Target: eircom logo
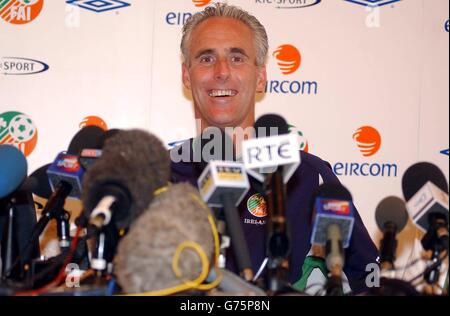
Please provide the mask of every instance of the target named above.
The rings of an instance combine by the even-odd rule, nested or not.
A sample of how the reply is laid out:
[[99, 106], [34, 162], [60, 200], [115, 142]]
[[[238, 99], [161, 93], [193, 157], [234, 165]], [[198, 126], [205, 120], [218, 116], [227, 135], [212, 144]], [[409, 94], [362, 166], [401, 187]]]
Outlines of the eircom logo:
[[363, 126], [357, 130], [353, 136], [353, 138], [356, 142], [360, 150], [364, 157], [369, 157], [374, 155], [378, 152], [381, 147], [381, 143], [382, 141], [381, 136], [378, 131], [374, 128], [370, 126]]
[[200, 7], [202, 7], [207, 5], [212, 1], [210, 0], [192, 0], [195, 5], [195, 6]]
[[[165, 20], [168, 25], [176, 26], [180, 26], [184, 25], [187, 21], [193, 14], [192, 12], [170, 12], [166, 14]], [[191, 0], [194, 5], [199, 8], [204, 7], [208, 5], [213, 1], [211, 0]]]
[[108, 129], [108, 127], [105, 121], [101, 118], [97, 116], [87, 116], [80, 122], [79, 127], [81, 129], [88, 126], [95, 126], [99, 127], [105, 131], [109, 130]]
[[6, 112], [0, 114], [0, 144], [7, 144], [12, 145], [16, 147], [23, 152], [25, 156], [29, 156], [33, 151], [37, 143], [38, 136], [38, 132], [36, 127], [31, 119], [25, 114], [18, 112]]
[[301, 55], [299, 51], [296, 47], [292, 45], [287, 44], [279, 47], [277, 49], [273, 54], [273, 55], [277, 60], [278, 65], [281, 71], [284, 75], [288, 75], [293, 73], [297, 71], [301, 64]]
[[357, 147], [364, 158], [370, 159], [372, 161], [358, 162], [338, 162], [333, 166], [333, 170], [336, 175], [341, 176], [385, 177], [397, 177], [398, 171], [398, 166], [394, 163], [384, 163], [374, 162], [372, 159], [378, 153], [381, 148], [382, 142], [382, 137], [379, 131], [375, 128], [371, 126], [364, 126], [359, 128], [354, 132], [353, 137]]
[[[289, 76], [289, 79], [293, 77], [294, 74], [297, 74], [303, 62], [303, 57], [301, 52], [296, 46], [289, 44], [282, 44], [272, 54], [275, 60], [281, 74], [285, 76]], [[268, 80], [265, 91], [267, 93], [296, 94], [314, 95], [318, 94], [318, 83], [315, 81], [303, 80], [285, 80], [279, 79], [277, 80]]]
[[7, 22], [12, 24], [19, 25], [26, 24], [33, 21], [40, 13], [43, 7], [44, 0], [0, 0], [0, 17]]

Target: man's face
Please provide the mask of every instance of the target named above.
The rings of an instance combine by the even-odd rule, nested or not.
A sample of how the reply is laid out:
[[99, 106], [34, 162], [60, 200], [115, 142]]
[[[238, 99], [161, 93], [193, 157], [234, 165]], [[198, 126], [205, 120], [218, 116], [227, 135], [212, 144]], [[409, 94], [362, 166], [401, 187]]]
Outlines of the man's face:
[[254, 36], [250, 28], [240, 21], [231, 18], [215, 17], [207, 20], [198, 25], [191, 34], [191, 40], [188, 44], [189, 59], [182, 67], [184, 84], [187, 89], [191, 90], [195, 107], [196, 117], [202, 119], [202, 127], [215, 126], [223, 128], [240, 126], [245, 127], [252, 126], [254, 122], [255, 92], [263, 91], [266, 83], [266, 71], [265, 66], [256, 66], [256, 52]]

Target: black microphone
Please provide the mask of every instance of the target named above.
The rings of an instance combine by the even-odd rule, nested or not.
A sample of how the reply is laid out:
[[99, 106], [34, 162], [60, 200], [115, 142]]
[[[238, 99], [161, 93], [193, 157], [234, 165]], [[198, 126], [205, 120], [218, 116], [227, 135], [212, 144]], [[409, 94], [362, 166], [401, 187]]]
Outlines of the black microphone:
[[427, 284], [424, 288], [425, 293], [435, 293], [436, 289], [435, 285], [438, 283], [440, 275], [440, 267], [442, 262], [441, 253], [448, 255], [449, 244], [448, 219], [449, 210], [448, 191], [448, 184], [444, 174], [438, 167], [433, 164], [426, 162], [419, 162], [407, 169], [402, 179], [402, 185], [403, 193], [407, 202], [407, 208], [414, 222], [420, 230], [426, 232], [421, 241], [423, 248], [429, 252], [429, 259], [428, 266], [424, 273], [424, 278]]
[[408, 222], [408, 215], [405, 203], [402, 199], [394, 196], [390, 196], [382, 200], [378, 205], [376, 209], [375, 216], [378, 227], [383, 233], [383, 238], [380, 244], [380, 263], [383, 276], [394, 278], [395, 276], [395, 266], [397, 243], [396, 235], [402, 231]]
[[[227, 230], [229, 233], [234, 254], [240, 274], [245, 280], [250, 281], [253, 279], [253, 270], [248, 247], [237, 207], [245, 196], [250, 187], [247, 175], [243, 164], [238, 162], [228, 161], [220, 160], [211, 160], [198, 179], [198, 185], [202, 198], [211, 207], [222, 208], [225, 216]], [[222, 154], [225, 158], [227, 151], [232, 152], [232, 140], [226, 133], [218, 129], [220, 137], [216, 137], [213, 141], [218, 152], [218, 148], [223, 148]], [[227, 147], [226, 144], [231, 145]]]
[[79, 154], [78, 157], [80, 163], [84, 169], [84, 170], [88, 170], [101, 156], [103, 151], [104, 144], [106, 140], [112, 137], [117, 134], [121, 130], [117, 129], [111, 129], [106, 131], [101, 131], [104, 133], [100, 135], [100, 131], [96, 131], [96, 136], [95, 141], [92, 141], [91, 144], [86, 144]]
[[449, 212], [448, 191], [448, 184], [445, 176], [441, 170], [433, 164], [426, 162], [419, 162], [407, 169], [402, 179], [402, 187], [404, 196], [407, 203], [407, 208], [414, 222], [425, 234], [422, 240], [422, 245], [425, 250], [431, 250], [437, 248], [439, 252], [443, 250], [448, 250], [449, 245], [448, 234], [448, 216]]
[[67, 153], [72, 155], [79, 156], [84, 149], [88, 149], [90, 148], [94, 149], [101, 148], [103, 141], [104, 143], [105, 134], [106, 132], [98, 126], [86, 126], [79, 131], [71, 141], [68, 147]]
[[33, 172], [29, 177], [30, 178], [37, 182], [37, 185], [33, 187], [31, 191], [33, 194], [41, 198], [45, 199], [49, 199], [52, 193], [52, 190], [49, 181], [47, 173], [47, 171], [51, 164], [47, 164], [45, 165], [40, 167]]
[[287, 122], [281, 116], [274, 114], [269, 114], [261, 117], [254, 124], [257, 139], [245, 141], [243, 145], [244, 160], [248, 172], [253, 176], [263, 181], [264, 189], [268, 212], [268, 224], [267, 257], [268, 255], [266, 286], [269, 293], [274, 294], [291, 291], [288, 280], [289, 264], [288, 258], [291, 250], [291, 240], [286, 215], [286, 191], [285, 184], [298, 166], [300, 157], [297, 144], [291, 141], [293, 135], [287, 135], [289, 131]]
[[[69, 196], [75, 198], [80, 198], [82, 189], [81, 183], [84, 173], [78, 161], [78, 156], [82, 149], [89, 146], [93, 143], [97, 143], [103, 134], [103, 130], [95, 126], [88, 126], [78, 131], [72, 139], [68, 147], [68, 151], [60, 153], [56, 158], [52, 164], [48, 165], [48, 167], [44, 166], [35, 171], [34, 176], [43, 183], [46, 175], [52, 192], [48, 197], [48, 200], [42, 212], [42, 215], [35, 227], [33, 232], [32, 239], [34, 240], [38, 238], [48, 224], [51, 219], [63, 219], [65, 228], [61, 231], [66, 236], [59, 236], [64, 247], [68, 246], [67, 240], [69, 239], [68, 232], [68, 221], [65, 216], [64, 205], [66, 200]], [[47, 185], [41, 184], [37, 190], [37, 195], [46, 198], [49, 192]]]

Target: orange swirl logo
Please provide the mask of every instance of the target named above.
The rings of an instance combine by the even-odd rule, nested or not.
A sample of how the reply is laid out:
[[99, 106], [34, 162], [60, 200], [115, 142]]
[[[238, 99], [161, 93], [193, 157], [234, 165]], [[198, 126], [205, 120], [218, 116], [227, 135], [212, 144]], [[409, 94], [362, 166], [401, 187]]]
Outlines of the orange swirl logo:
[[378, 152], [381, 147], [382, 139], [380, 133], [374, 128], [370, 126], [363, 126], [357, 130], [353, 136], [353, 139], [356, 141], [359, 148], [364, 157], [369, 157], [374, 155]]
[[43, 7], [44, 0], [4, 0], [0, 2], [0, 17], [7, 22], [13, 24], [20, 25], [28, 23], [33, 21], [40, 13]]
[[282, 73], [286, 75], [291, 74], [298, 70], [301, 64], [302, 58], [300, 53], [298, 49], [291, 45], [287, 44], [279, 47], [277, 49], [272, 55], [277, 59], [277, 63]]
[[108, 130], [108, 127], [104, 120], [97, 116], [87, 116], [89, 117], [85, 117], [79, 125], [80, 130], [81, 129], [87, 126], [97, 126], [101, 128], [106, 131]]
[[192, 0], [196, 7], [202, 7], [207, 5], [212, 1], [210, 0]]

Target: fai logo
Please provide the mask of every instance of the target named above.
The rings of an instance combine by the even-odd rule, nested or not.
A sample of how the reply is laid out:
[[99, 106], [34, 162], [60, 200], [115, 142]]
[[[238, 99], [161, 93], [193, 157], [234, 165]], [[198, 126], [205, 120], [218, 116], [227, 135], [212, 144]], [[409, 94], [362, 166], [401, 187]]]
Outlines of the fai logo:
[[36, 127], [31, 119], [26, 115], [22, 113], [18, 112], [6, 112], [0, 114], [0, 144], [7, 144], [12, 145], [16, 147], [23, 152], [25, 156], [29, 156], [32, 152], [37, 144], [38, 134]]
[[296, 126], [290, 125], [289, 126], [289, 132], [293, 134], [296, 134], [298, 138], [300, 146], [300, 150], [301, 150], [308, 153], [309, 151], [309, 145], [308, 141], [304, 135], [302, 131], [299, 130]]
[[97, 116], [87, 116], [80, 122], [79, 127], [81, 129], [87, 126], [97, 126], [101, 128], [105, 131], [109, 130], [107, 125], [103, 119]]
[[353, 138], [356, 142], [360, 150], [364, 157], [370, 157], [374, 155], [378, 152], [381, 147], [382, 140], [379, 132], [374, 128], [370, 126], [363, 126], [357, 130], [353, 136]]
[[19, 25], [26, 24], [32, 22], [40, 13], [43, 7], [44, 0], [0, 0], [0, 17], [5, 21], [12, 24]]
[[202, 7], [207, 5], [212, 1], [210, 0], [192, 0], [192, 1], [195, 5], [197, 7]]
[[250, 197], [247, 202], [247, 207], [249, 212], [254, 216], [259, 218], [263, 218], [267, 216], [268, 215], [266, 202], [262, 196], [258, 193]]
[[302, 58], [300, 53], [298, 49], [293, 45], [285, 44], [278, 47], [272, 55], [277, 59], [277, 63], [281, 71], [284, 75], [288, 75], [293, 73], [297, 71], [300, 67]]
[[98, 0], [94, 1], [90, 0], [69, 0], [65, 3], [77, 6], [97, 13], [101, 13], [107, 11], [121, 9], [125, 7], [127, 7], [131, 5], [130, 3], [124, 1], [114, 0]]
[[361, 5], [366, 6], [373, 7], [377, 7], [383, 6], [397, 2], [402, 1], [400, 0], [346, 0], [344, 1], [350, 2]]

